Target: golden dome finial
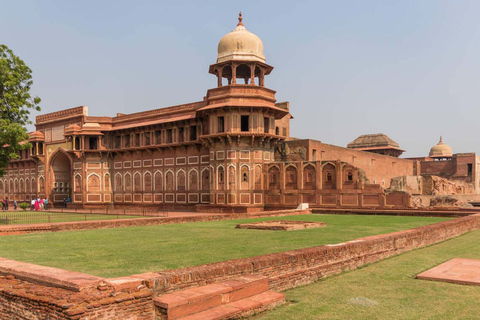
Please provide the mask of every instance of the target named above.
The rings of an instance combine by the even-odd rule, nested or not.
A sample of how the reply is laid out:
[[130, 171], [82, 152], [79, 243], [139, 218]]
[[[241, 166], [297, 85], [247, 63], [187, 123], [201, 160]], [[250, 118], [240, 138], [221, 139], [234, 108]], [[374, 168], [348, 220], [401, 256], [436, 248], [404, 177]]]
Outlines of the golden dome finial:
[[242, 14], [240, 11], [239, 14], [238, 21], [239, 21], [237, 25], [238, 26], [243, 26], [243, 21], [242, 23], [243, 17], [242, 19]]
[[442, 136], [440, 136], [440, 138], [439, 143], [443, 143]]

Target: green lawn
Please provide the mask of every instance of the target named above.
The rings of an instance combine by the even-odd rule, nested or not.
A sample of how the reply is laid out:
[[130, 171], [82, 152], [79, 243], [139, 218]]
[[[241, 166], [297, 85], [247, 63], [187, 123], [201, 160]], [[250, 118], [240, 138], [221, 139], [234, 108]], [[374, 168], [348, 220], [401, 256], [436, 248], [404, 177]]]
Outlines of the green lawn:
[[[139, 227], [34, 234], [0, 237], [0, 257], [82, 272], [107, 277], [127, 276], [131, 274], [191, 266], [295, 249], [342, 242], [366, 236], [403, 230], [446, 220], [445, 218], [378, 216], [344, 215], [305, 215], [297, 216], [237, 220]], [[279, 220], [291, 220], [322, 221], [328, 223], [325, 228], [290, 231], [275, 231], [235, 229], [235, 224], [250, 221]]]
[[[288, 304], [269, 313], [254, 317], [254, 319], [270, 320], [285, 319], [305, 320], [310, 319], [348, 320], [365, 319], [391, 319], [395, 320], [434, 319], [442, 320], [461, 319], [480, 319], [480, 287], [452, 284], [414, 279], [415, 275], [455, 257], [480, 259], [480, 231], [474, 231], [459, 237], [425, 248], [413, 251], [375, 263], [360, 269], [331, 277], [310, 285], [286, 291]], [[359, 306], [353, 302], [364, 301]], [[365, 298], [370, 300], [359, 299], [355, 298]]]
[[[66, 212], [64, 213], [58, 212], [36, 211], [25, 211], [20, 210], [16, 211], [7, 211], [9, 212], [0, 211], [0, 225], [26, 224], [39, 223], [47, 223], [64, 222], [81, 221], [104, 220], [117, 219], [117, 215], [94, 214], [70, 213]], [[118, 219], [127, 218], [139, 218], [142, 216], [122, 215], [118, 215]]]

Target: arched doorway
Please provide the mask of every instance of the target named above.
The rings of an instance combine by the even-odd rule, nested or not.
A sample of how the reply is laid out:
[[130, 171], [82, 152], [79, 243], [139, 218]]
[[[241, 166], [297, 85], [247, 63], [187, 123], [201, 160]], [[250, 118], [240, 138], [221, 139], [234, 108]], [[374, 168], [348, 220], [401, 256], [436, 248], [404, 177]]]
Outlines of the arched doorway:
[[65, 199], [71, 198], [71, 190], [72, 186], [71, 179], [72, 173], [70, 160], [66, 154], [62, 152], [58, 152], [51, 161], [51, 185], [52, 189], [51, 190], [49, 199], [54, 202], [61, 203]]

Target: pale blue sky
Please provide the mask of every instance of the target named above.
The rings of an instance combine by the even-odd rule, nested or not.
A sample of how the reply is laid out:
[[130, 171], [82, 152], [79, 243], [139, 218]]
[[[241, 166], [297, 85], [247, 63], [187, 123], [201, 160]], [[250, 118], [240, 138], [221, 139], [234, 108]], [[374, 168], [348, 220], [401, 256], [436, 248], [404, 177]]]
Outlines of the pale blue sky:
[[43, 113], [87, 104], [90, 115], [114, 116], [117, 112], [128, 113], [201, 100], [209, 88], [216, 87], [216, 78], [208, 73], [208, 65], [215, 63], [218, 40], [236, 26], [238, 12], [243, 11], [245, 27], [263, 40], [267, 62], [276, 68], [266, 80], [267, 87], [277, 90], [277, 101], [290, 101], [292, 115], [291, 134], [299, 138], [312, 138], [328, 143], [344, 146], [361, 134], [384, 132], [407, 150], [406, 156], [425, 156], [441, 135], [455, 152], [480, 152], [479, 118], [480, 83], [480, 1], [452, 0], [395, 1], [391, 0], [361, 1], [106, 1], [0, 0], [0, 43], [6, 44], [33, 69], [34, 92], [42, 98]]

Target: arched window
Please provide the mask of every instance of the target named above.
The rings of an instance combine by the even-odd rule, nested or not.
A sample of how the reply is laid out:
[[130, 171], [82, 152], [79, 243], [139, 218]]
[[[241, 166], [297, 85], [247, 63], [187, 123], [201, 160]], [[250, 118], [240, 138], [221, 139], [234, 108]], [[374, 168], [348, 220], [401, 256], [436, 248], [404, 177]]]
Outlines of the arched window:
[[122, 177], [120, 173], [117, 173], [115, 176], [115, 191], [118, 192], [122, 192], [123, 190], [122, 181]]
[[336, 169], [334, 165], [330, 163], [329, 163], [324, 166], [323, 167], [323, 175], [322, 177], [323, 181], [322, 188], [325, 189], [336, 189]]
[[146, 172], [144, 175], [144, 191], [149, 192], [153, 191], [152, 190], [152, 176], [150, 172]]
[[221, 166], [217, 168], [218, 182], [218, 190], [225, 190], [224, 175], [224, 168], [225, 167]]
[[353, 176], [352, 172], [348, 172], [347, 175], [347, 180], [349, 181], [353, 181]]
[[297, 169], [293, 166], [288, 166], [286, 169], [286, 189], [289, 190], [295, 190], [298, 188], [297, 181]]
[[245, 165], [244, 164], [241, 168], [241, 189], [244, 190], [248, 190], [249, 188], [249, 167]]
[[206, 169], [202, 171], [202, 190], [209, 190], [210, 172], [210, 170], [208, 169]]
[[183, 170], [179, 170], [177, 174], [177, 190], [181, 191], [185, 191], [186, 189], [186, 180], [185, 173]]
[[89, 192], [99, 192], [100, 190], [100, 178], [99, 176], [95, 174], [92, 174], [88, 177], [87, 182], [87, 187]]
[[166, 185], [166, 191], [173, 191], [174, 189], [174, 176], [172, 171], [167, 171], [165, 175]]
[[155, 191], [162, 191], [163, 189], [163, 177], [161, 172], [157, 171], [154, 176], [154, 183], [155, 183], [154, 187]]
[[304, 184], [303, 189], [308, 190], [313, 190], [316, 188], [315, 181], [316, 169], [314, 165], [309, 164], [304, 167], [304, 175], [303, 173], [304, 180]]
[[195, 170], [191, 170], [189, 173], [189, 189], [190, 191], [194, 191], [198, 190], [198, 172]]
[[132, 190], [132, 180], [131, 175], [128, 171], [125, 175], [124, 184], [124, 190], [127, 192], [131, 192]]
[[271, 167], [268, 171], [268, 183], [269, 189], [280, 189], [280, 183], [278, 178], [280, 173], [278, 168], [274, 166], [275, 167]]
[[137, 171], [134, 175], [134, 192], [141, 192], [142, 190], [142, 183], [141, 174], [138, 172]]

